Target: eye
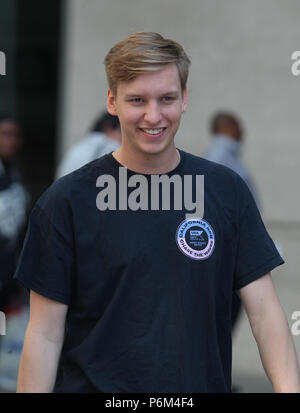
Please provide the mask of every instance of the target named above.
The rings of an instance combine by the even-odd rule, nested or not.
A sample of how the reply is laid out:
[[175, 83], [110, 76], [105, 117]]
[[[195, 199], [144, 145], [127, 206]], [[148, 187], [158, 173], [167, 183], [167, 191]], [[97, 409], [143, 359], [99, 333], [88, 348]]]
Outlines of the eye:
[[174, 97], [169, 96], [165, 96], [164, 98], [163, 96], [163, 100], [166, 102], [170, 102], [174, 100]]
[[142, 99], [138, 97], [136, 98], [131, 99], [131, 102], [136, 103], [141, 103], [142, 101]]

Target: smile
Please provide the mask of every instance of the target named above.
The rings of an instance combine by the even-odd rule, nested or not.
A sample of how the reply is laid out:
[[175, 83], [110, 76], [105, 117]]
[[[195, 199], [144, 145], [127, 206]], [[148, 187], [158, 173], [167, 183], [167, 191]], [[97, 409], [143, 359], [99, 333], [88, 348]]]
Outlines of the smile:
[[153, 136], [158, 136], [162, 134], [162, 132], [167, 128], [151, 129], [141, 128], [139, 129], [145, 133], [145, 134]]

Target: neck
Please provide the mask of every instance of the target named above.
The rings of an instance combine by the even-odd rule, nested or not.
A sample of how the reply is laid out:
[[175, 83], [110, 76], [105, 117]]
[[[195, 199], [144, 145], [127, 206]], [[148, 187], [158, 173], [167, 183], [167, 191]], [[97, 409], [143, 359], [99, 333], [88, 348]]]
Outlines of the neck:
[[122, 145], [122, 146], [113, 153], [114, 158], [121, 164], [130, 170], [138, 173], [147, 174], [163, 174], [172, 171], [180, 162], [180, 156], [179, 152], [174, 145], [160, 153], [156, 153], [152, 154], [142, 152], [132, 151]]

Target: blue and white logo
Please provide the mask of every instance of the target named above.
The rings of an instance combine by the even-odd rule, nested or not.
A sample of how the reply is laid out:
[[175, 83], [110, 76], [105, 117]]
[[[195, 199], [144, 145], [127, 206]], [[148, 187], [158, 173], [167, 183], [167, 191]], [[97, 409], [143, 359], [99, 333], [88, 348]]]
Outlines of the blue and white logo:
[[209, 223], [203, 219], [191, 218], [192, 219], [187, 219], [181, 222], [177, 229], [176, 234], [176, 241], [179, 248], [184, 254], [193, 259], [199, 260], [203, 260], [209, 258], [213, 252], [215, 243], [215, 238], [213, 230]]

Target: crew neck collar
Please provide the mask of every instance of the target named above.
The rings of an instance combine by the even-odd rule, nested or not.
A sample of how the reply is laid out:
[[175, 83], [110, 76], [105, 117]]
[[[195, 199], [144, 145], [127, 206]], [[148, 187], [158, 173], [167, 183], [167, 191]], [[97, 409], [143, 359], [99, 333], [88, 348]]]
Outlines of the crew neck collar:
[[123, 165], [118, 161], [115, 158], [112, 154], [114, 152], [110, 152], [110, 153], [106, 155], [108, 161], [116, 167], [124, 167], [126, 168], [128, 173], [132, 175], [141, 175], [145, 176], [158, 175], [173, 175], [179, 172], [183, 166], [185, 155], [184, 151], [183, 151], [176, 147], [180, 155], [180, 160], [178, 164], [175, 168], [170, 171], [164, 173], [154, 174], [147, 174], [138, 172], [131, 170]]

